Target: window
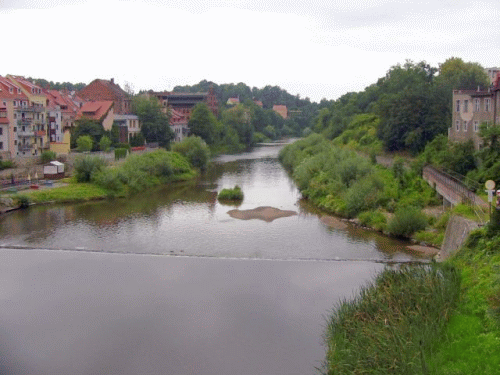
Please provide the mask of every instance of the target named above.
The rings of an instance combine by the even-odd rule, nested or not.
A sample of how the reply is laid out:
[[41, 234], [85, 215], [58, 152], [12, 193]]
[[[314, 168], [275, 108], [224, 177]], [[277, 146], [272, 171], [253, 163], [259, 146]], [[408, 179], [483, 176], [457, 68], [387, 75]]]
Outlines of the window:
[[13, 130], [15, 133], [17, 131], [17, 127], [14, 127]]
[[0, 142], [0, 150], [3, 150], [3, 142]]
[[14, 145], [17, 145], [17, 140], [14, 140]]
[[0, 135], [3, 135], [3, 127], [0, 127]]
[[477, 112], [481, 111], [480, 110], [480, 99], [478, 98], [477, 97], [474, 101], [475, 107], [474, 111]]
[[475, 120], [477, 121], [474, 121], [474, 132], [478, 132], [479, 130], [479, 121]]
[[456, 112], [460, 112], [460, 100], [456, 100]]
[[485, 100], [485, 111], [488, 112], [490, 111], [491, 100], [492, 99], [488, 98], [486, 99]]
[[468, 105], [469, 101], [468, 100], [464, 100], [463, 106], [464, 108], [463, 107], [463, 112], [467, 113], [468, 111]]
[[467, 121], [463, 121], [463, 129], [466, 133], [467, 129]]
[[456, 131], [460, 131], [460, 120], [456, 120]]

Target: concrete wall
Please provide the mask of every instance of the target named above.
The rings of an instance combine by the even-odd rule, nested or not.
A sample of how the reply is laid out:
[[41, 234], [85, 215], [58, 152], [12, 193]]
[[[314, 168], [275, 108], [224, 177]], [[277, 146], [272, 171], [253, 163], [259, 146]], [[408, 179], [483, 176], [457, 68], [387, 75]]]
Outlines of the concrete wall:
[[460, 216], [451, 216], [446, 229], [445, 236], [441, 249], [438, 255], [437, 254], [437, 259], [441, 261], [445, 259], [457, 251], [461, 247], [471, 231], [479, 227], [477, 223]]

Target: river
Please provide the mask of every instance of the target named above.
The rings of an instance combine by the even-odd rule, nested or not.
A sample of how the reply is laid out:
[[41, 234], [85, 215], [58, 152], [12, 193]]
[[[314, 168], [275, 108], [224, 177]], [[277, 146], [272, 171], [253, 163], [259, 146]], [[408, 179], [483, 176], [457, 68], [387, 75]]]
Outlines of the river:
[[[320, 214], [301, 200], [297, 188], [276, 159], [281, 145], [257, 148], [246, 154], [218, 157], [210, 170], [199, 180], [141, 193], [130, 199], [35, 207], [0, 217], [0, 374], [215, 374], [219, 375], [282, 374], [315, 374], [324, 357], [322, 337], [327, 316], [339, 301], [351, 297], [385, 267], [377, 261], [405, 261], [415, 259], [402, 243], [350, 225], [343, 229], [330, 228], [320, 220]], [[247, 210], [262, 206], [295, 211], [296, 215], [268, 221], [235, 219], [228, 214], [231, 209]], [[240, 207], [223, 205], [216, 200], [217, 191], [238, 184], [246, 195]]]

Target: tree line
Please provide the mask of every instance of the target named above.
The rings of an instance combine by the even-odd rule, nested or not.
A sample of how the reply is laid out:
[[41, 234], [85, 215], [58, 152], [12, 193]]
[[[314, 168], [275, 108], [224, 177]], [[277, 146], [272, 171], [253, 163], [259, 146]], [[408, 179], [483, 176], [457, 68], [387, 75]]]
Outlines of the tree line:
[[345, 131], [355, 115], [371, 113], [377, 116], [379, 120], [376, 131], [378, 137], [387, 151], [406, 151], [417, 153], [423, 150], [426, 144], [440, 134], [445, 134], [451, 123], [452, 93], [454, 89], [470, 89], [485, 88], [489, 86], [489, 81], [483, 67], [477, 63], [465, 62], [459, 58], [450, 58], [435, 68], [424, 61], [416, 63], [408, 60], [404, 63], [393, 66], [384, 76], [361, 92], [353, 92], [345, 94], [335, 101], [323, 101], [319, 104], [320, 110], [312, 129], [330, 139], [336, 138]]

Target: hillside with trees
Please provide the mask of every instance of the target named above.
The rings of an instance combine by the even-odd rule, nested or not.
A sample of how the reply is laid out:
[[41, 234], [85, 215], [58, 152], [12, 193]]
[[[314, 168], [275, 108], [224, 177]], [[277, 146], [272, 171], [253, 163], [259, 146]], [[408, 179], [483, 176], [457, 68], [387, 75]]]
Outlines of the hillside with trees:
[[384, 76], [361, 92], [348, 93], [330, 103], [319, 103], [322, 107], [312, 129], [330, 139], [335, 139], [345, 130], [357, 114], [373, 114], [377, 116], [376, 135], [386, 151], [408, 151], [415, 154], [423, 150], [426, 144], [440, 134], [445, 134], [451, 122], [452, 93], [453, 89], [470, 89], [479, 87], [486, 88], [489, 84], [488, 78], [483, 68], [477, 63], [465, 62], [459, 58], [450, 58], [437, 68], [431, 66], [424, 61], [416, 63], [410, 61], [393, 66]]

